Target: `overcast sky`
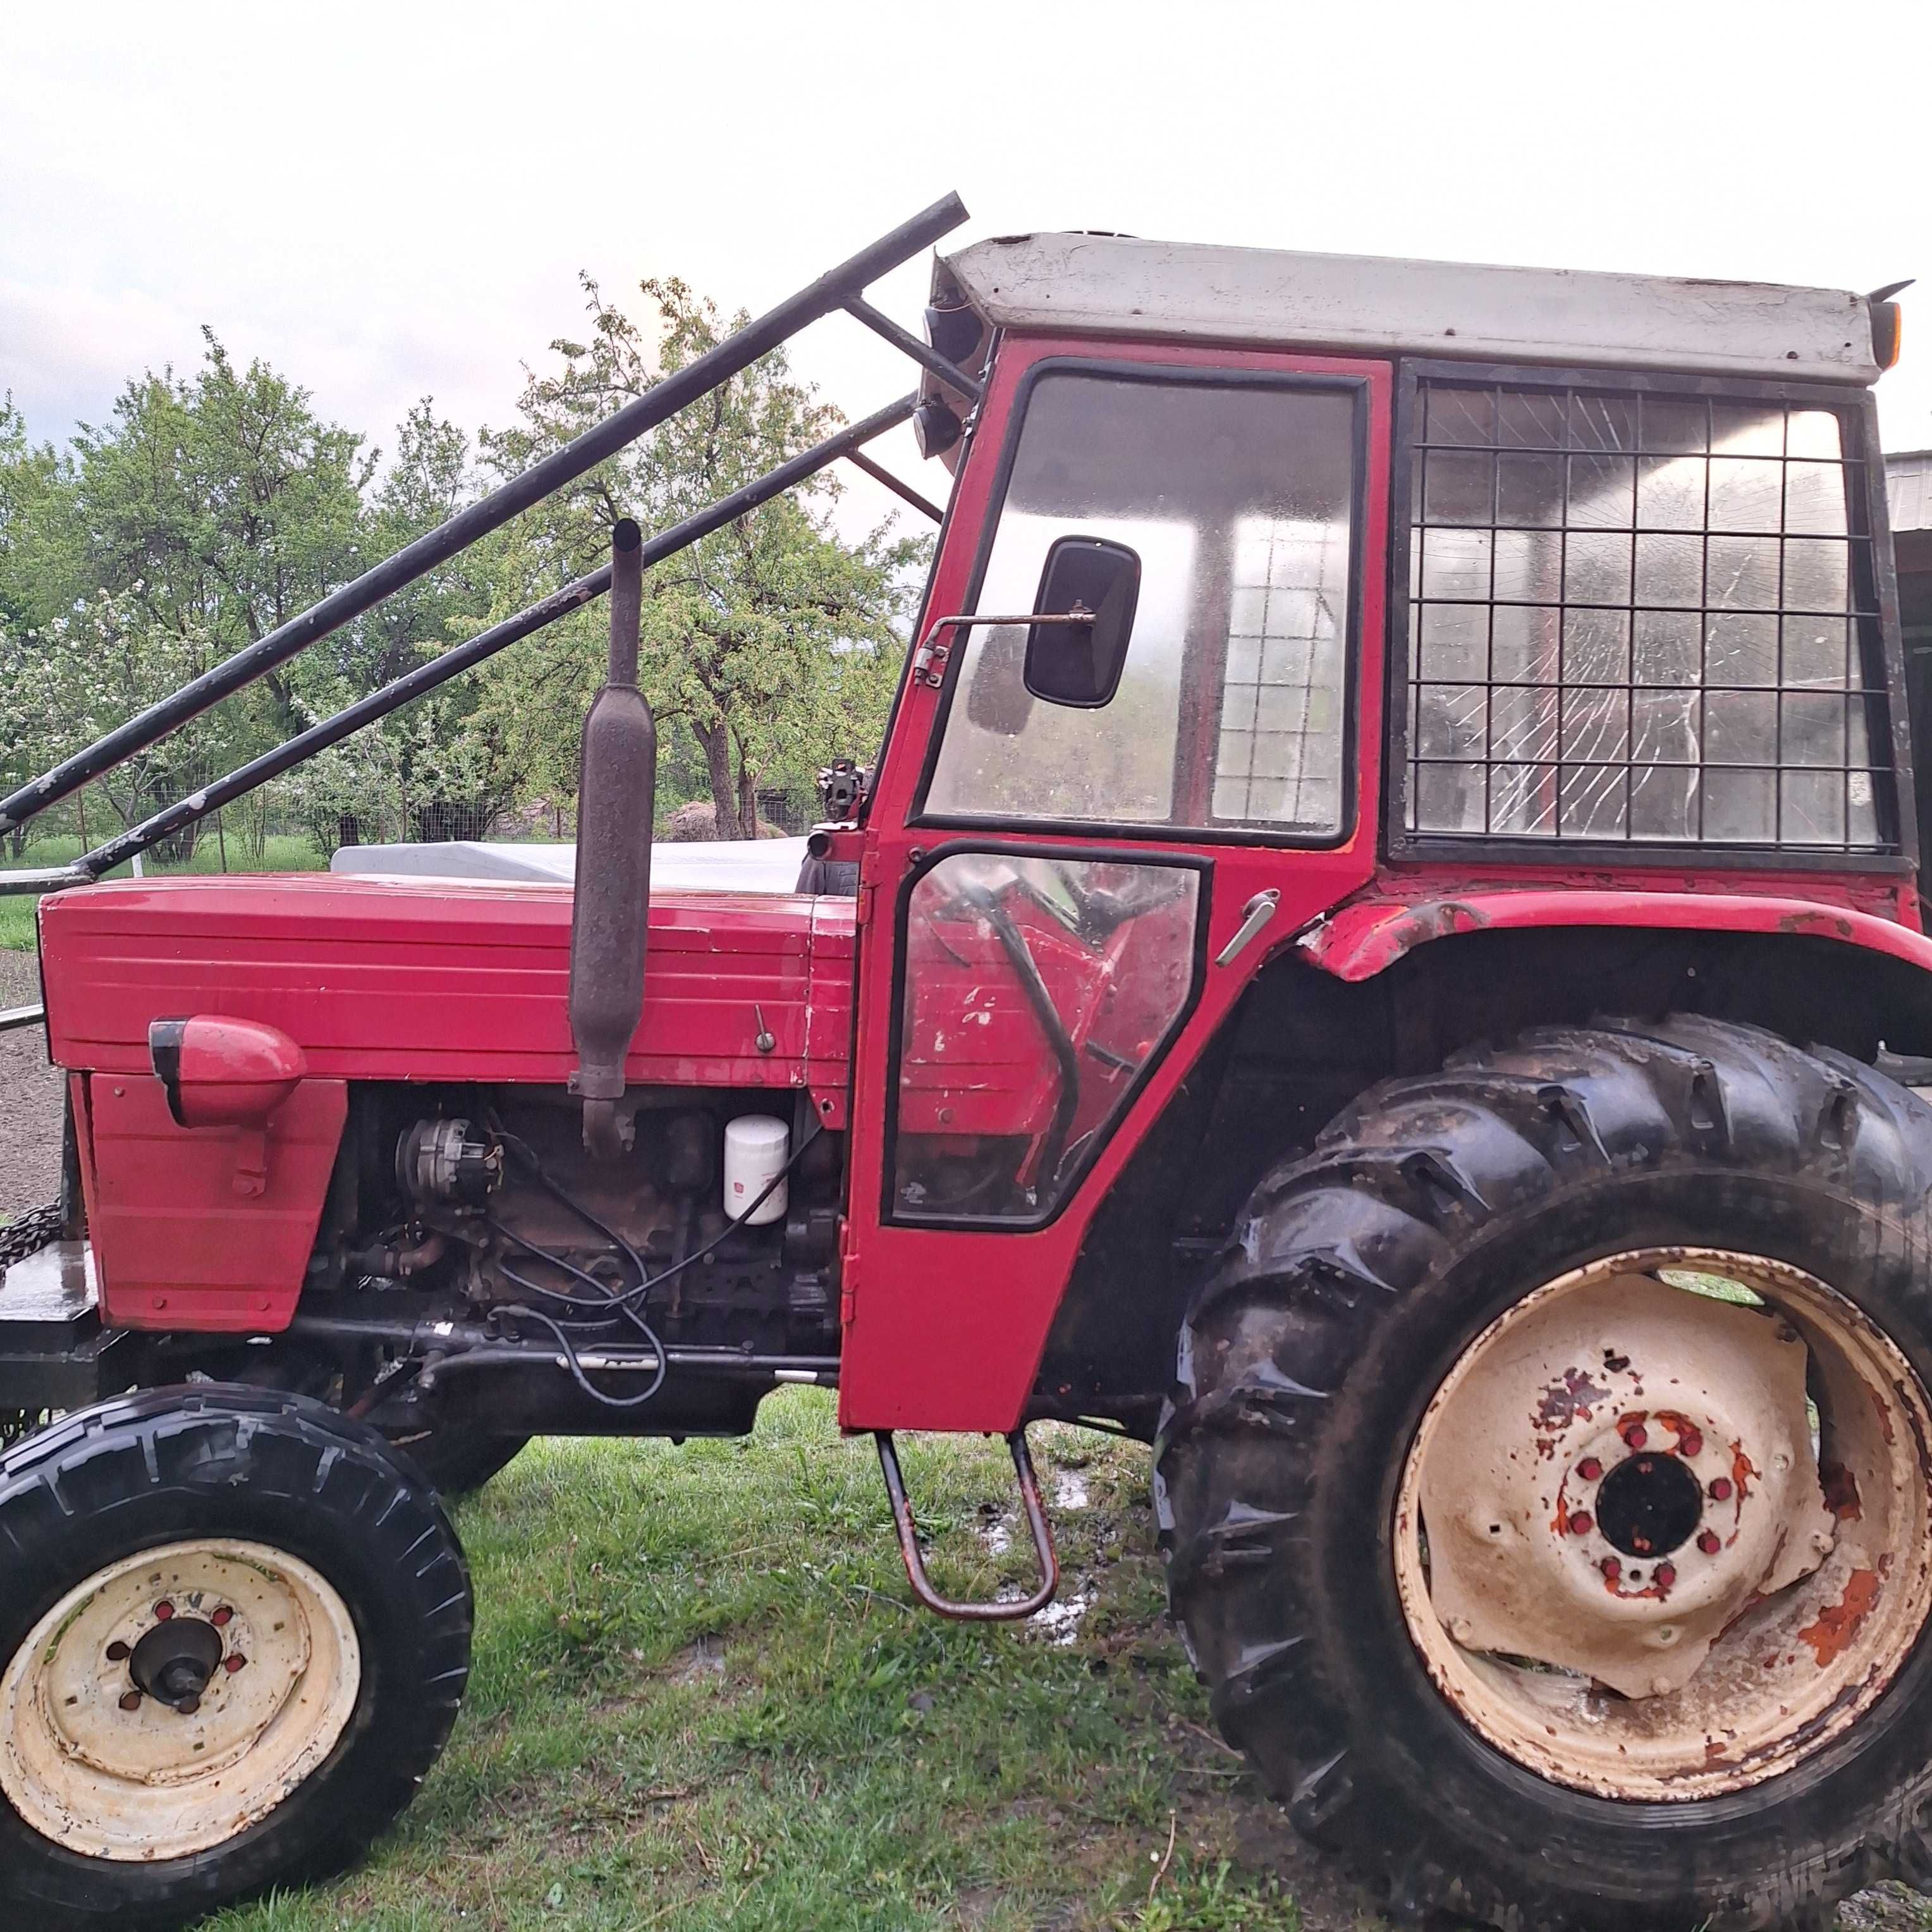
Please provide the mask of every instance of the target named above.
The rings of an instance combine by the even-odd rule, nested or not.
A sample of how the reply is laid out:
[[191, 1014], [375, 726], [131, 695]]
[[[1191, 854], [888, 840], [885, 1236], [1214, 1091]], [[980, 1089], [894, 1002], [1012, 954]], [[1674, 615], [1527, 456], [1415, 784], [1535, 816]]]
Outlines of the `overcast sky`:
[[[1880, 388], [1888, 446], [1932, 446], [1932, 14], [1923, 0], [1784, 8], [1772, 4], [1316, 5], [988, 0], [952, 8], [824, 0], [806, 5], [416, 4], [11, 4], [0, 8], [0, 378], [40, 436], [106, 415], [124, 378], [149, 365], [193, 366], [202, 322], [311, 388], [320, 410], [387, 445], [410, 400], [425, 392], [467, 426], [508, 418], [524, 362], [578, 323], [580, 268], [616, 290], [648, 274], [680, 274], [728, 307], [765, 305], [952, 187], [973, 212], [966, 236], [1076, 226], [1230, 243], [1870, 287], [1918, 273], [1929, 285], [1908, 298], [1904, 363]], [[797, 345], [798, 367], [854, 416], [909, 386], [900, 358], [844, 318], [830, 319]], [[916, 326], [926, 271], [915, 266], [878, 286], [874, 298]], [[903, 430], [890, 454], [916, 481], [921, 467]], [[852, 508], [892, 501], [862, 482]]]

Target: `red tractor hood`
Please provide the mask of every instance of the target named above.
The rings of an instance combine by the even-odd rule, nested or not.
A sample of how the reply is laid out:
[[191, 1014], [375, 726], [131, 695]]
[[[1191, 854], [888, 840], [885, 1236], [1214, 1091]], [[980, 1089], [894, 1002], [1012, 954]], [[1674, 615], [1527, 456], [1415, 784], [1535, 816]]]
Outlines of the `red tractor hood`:
[[[273, 1024], [303, 1048], [311, 1076], [348, 1079], [564, 1082], [574, 1061], [566, 1008], [572, 894], [568, 886], [519, 881], [424, 880], [322, 874], [120, 881], [49, 897], [40, 911], [51, 1058], [69, 1070], [147, 1074], [151, 1021], [210, 1012]], [[644, 1010], [626, 1063], [628, 1079], [655, 1084], [810, 1088], [826, 1126], [844, 1125], [852, 1019], [855, 908], [847, 898], [682, 891], [652, 896]], [[776, 1039], [770, 1052], [757, 1050], [761, 1030]]]

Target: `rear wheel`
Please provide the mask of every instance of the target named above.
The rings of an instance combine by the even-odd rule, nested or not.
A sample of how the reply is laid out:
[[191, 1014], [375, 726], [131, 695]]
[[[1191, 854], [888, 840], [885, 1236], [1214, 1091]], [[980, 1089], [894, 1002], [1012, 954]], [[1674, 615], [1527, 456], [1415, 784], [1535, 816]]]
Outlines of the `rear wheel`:
[[1157, 1480], [1172, 1601], [1225, 1729], [1287, 1800], [1296, 1823], [1382, 1874], [1402, 1907], [1444, 1907], [1512, 1924], [1630, 1928], [1823, 1922], [1838, 1897], [1886, 1874], [1932, 1879], [1929, 1500], [1932, 1112], [1861, 1064], [1744, 1028], [1684, 1018], [1657, 1025], [1547, 1031], [1375, 1090], [1258, 1192], [1240, 1239], [1191, 1312]]
[[471, 1598], [461, 1551], [433, 1492], [369, 1430], [302, 1397], [218, 1384], [152, 1392], [68, 1417], [0, 1459], [0, 1531], [11, 1556], [0, 1619], [0, 1919], [50, 1928], [175, 1927], [263, 1888], [322, 1876], [353, 1858], [408, 1802], [448, 1736], [467, 1672]]

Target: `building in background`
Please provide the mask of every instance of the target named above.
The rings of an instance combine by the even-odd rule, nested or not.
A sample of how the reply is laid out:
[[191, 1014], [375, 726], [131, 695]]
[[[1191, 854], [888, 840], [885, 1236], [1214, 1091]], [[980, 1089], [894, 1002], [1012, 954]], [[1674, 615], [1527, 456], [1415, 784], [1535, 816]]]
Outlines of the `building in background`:
[[[1886, 460], [1889, 518], [1894, 539], [1912, 728], [1916, 744], [1932, 746], [1932, 738], [1925, 735], [1932, 727], [1932, 449], [1888, 454]], [[1922, 845], [1927, 834], [1924, 782], [1920, 780]]]

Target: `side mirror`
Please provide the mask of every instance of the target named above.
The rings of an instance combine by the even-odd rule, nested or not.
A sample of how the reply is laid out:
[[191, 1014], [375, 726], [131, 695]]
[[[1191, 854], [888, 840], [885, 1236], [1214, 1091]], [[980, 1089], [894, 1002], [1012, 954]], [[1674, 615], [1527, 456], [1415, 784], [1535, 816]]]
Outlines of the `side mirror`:
[[1089, 622], [1033, 624], [1029, 628], [1023, 667], [1026, 691], [1048, 702], [1078, 708], [1102, 707], [1113, 698], [1122, 675], [1137, 603], [1142, 568], [1137, 553], [1126, 545], [1090, 536], [1069, 536], [1057, 540], [1048, 554], [1033, 608], [1036, 617], [1086, 615]]

